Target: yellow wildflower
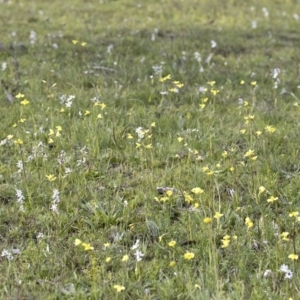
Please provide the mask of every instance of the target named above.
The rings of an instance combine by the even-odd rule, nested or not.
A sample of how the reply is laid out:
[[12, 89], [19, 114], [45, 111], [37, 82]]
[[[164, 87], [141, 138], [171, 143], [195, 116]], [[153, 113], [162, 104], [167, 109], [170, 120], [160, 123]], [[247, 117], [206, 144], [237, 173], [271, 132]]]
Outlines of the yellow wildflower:
[[18, 99], [26, 97], [24, 95], [24, 94], [19, 93], [14, 97]]
[[188, 252], [184, 254], [184, 258], [188, 260], [190, 260], [194, 258], [195, 256], [195, 254], [191, 252]]
[[26, 99], [25, 99], [20, 102], [22, 106], [23, 104], [24, 106], [29, 104], [30, 102]]
[[128, 261], [129, 260], [129, 256], [128, 255], [124, 255], [121, 261], [124, 262]]
[[209, 84], [211, 86], [212, 86], [217, 82], [213, 81], [210, 81], [206, 83]]
[[179, 82], [180, 81], [174, 81], [172, 82], [176, 87], [181, 88], [185, 85], [184, 84]]
[[197, 194], [202, 194], [204, 192], [201, 188], [197, 187], [195, 189], [194, 187], [191, 191], [192, 193]]
[[217, 219], [221, 218], [224, 214], [222, 214], [218, 212], [216, 212], [214, 216], [215, 219]]
[[126, 289], [125, 288], [125, 287], [120, 285], [114, 285], [113, 287], [118, 293]]
[[266, 188], [264, 186], [260, 186], [259, 189], [259, 195], [265, 192], [266, 190]]
[[295, 254], [291, 254], [287, 257], [290, 258], [292, 260], [298, 260], [298, 255]]
[[250, 218], [248, 217], [246, 217], [245, 222], [246, 226], [247, 224], [248, 229], [253, 227], [254, 225]]
[[168, 245], [170, 247], [174, 247], [176, 245], [176, 241], [173, 240], [169, 242]]
[[276, 130], [276, 128], [272, 126], [266, 126], [265, 128], [266, 132], [270, 133], [274, 133]]
[[283, 238], [281, 239], [285, 241], [289, 241], [288, 234], [289, 236], [289, 232], [282, 232], [280, 235], [281, 238]]
[[278, 200], [278, 197], [271, 196], [271, 197], [267, 199], [268, 204], [269, 203], [273, 203], [273, 202]]
[[184, 197], [186, 202], [189, 204], [193, 201], [195, 200], [188, 194], [189, 193], [184, 192]]
[[248, 150], [244, 155], [244, 158], [248, 158], [252, 156], [254, 156], [254, 150], [250, 150], [252, 149]]
[[215, 96], [218, 92], [219, 94], [219, 90], [211, 89], [211, 93]]
[[203, 222], [207, 224], [210, 223], [211, 223], [212, 219], [209, 217], [207, 217], [203, 219]]
[[13, 142], [16, 144], [22, 145], [23, 143], [24, 142], [20, 139], [18, 139]]
[[221, 248], [227, 248], [229, 246], [230, 242], [230, 236], [227, 235], [222, 238], [224, 239], [221, 239], [222, 244]]
[[90, 243], [82, 243], [81, 245], [83, 246], [85, 251], [92, 250], [94, 250], [94, 247], [91, 246]]
[[173, 195], [173, 191], [171, 190], [167, 190], [166, 193], [167, 196], [169, 197]]
[[222, 157], [225, 158], [228, 156], [228, 152], [226, 151], [225, 150], [222, 154]]
[[202, 171], [205, 172], [209, 171], [209, 169], [206, 165], [205, 167], [202, 167]]
[[170, 74], [164, 77], [159, 80], [161, 82], [163, 82], [167, 80], [171, 79], [171, 75]]
[[171, 261], [169, 264], [170, 267], [174, 267], [176, 264], [176, 262], [175, 261]]
[[57, 178], [56, 179], [55, 175], [51, 174], [47, 175], [46, 176], [49, 181], [55, 181]]

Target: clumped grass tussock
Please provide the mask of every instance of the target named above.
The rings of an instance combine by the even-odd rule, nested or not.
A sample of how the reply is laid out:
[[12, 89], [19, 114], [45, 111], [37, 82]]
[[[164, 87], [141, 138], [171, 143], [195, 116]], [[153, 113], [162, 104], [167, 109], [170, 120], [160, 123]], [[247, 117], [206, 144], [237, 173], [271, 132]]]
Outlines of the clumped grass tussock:
[[0, 205], [1, 299], [294, 299], [299, 297], [299, 179], [299, 72], [300, 58], [299, 1], [176, 1], [172, 0], [141, 2], [132, 0], [114, 1], [45, 1], [0, 1], [0, 49], [1, 77], [0, 100]]

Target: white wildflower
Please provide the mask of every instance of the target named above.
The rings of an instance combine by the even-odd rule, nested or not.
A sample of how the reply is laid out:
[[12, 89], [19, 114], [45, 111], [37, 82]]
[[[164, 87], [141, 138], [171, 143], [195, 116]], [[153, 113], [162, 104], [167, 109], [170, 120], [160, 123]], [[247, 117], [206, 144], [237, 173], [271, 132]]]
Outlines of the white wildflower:
[[197, 50], [194, 54], [195, 59], [200, 63], [202, 60], [201, 55]]
[[284, 272], [285, 273], [290, 271], [288, 266], [284, 264], [280, 266], [280, 271]]
[[211, 41], [211, 48], [216, 48], [217, 46], [217, 45], [216, 41], [212, 40]]
[[233, 199], [234, 193], [235, 195], [235, 190], [234, 189], [230, 189], [230, 187], [228, 191], [230, 195]]
[[20, 159], [17, 164], [18, 171], [17, 172], [17, 173], [21, 173], [23, 170], [23, 163]]
[[280, 266], [280, 271], [284, 273], [285, 273], [284, 279], [291, 279], [293, 277], [293, 273], [289, 268], [287, 265], [284, 264]]
[[36, 42], [36, 32], [32, 30], [30, 32], [29, 40], [30, 38], [30, 43], [33, 44]]
[[213, 53], [210, 53], [207, 57], [205, 61], [207, 64], [210, 64], [211, 60], [213, 57]]
[[139, 128], [136, 128], [135, 132], [137, 133], [138, 137], [138, 139], [139, 141], [144, 138], [145, 133], [143, 128], [141, 127], [137, 127]]
[[65, 175], [62, 177], [64, 178], [73, 171], [72, 170], [72, 169], [68, 167], [66, 167], [65, 170]]
[[275, 79], [276, 79], [280, 73], [282, 71], [278, 68], [273, 68], [275, 69], [271, 70], [271, 74], [274, 80]]
[[54, 203], [52, 204], [50, 209], [54, 212], [58, 214], [58, 210], [57, 205], [58, 204]]
[[53, 192], [53, 197], [52, 195], [53, 202], [58, 203], [60, 202], [59, 193], [58, 189], [54, 189]]
[[135, 251], [134, 255], [136, 258], [137, 262], [141, 261], [143, 256], [145, 255], [141, 252], [142, 251], [136, 250], [136, 253]]
[[208, 89], [202, 86], [200, 86], [198, 90], [200, 93], [204, 94], [207, 90]]
[[262, 11], [264, 15], [265, 18], [266, 16], [266, 19], [269, 15], [269, 12], [267, 8], [265, 6], [264, 8], [263, 6]]
[[293, 272], [289, 270], [286, 272], [285, 273], [284, 279], [291, 279], [293, 276]]
[[274, 82], [273, 89], [277, 89], [279, 84], [280, 84], [280, 80], [278, 77]]
[[112, 52], [113, 46], [111, 43], [107, 48], [107, 53], [111, 54], [110, 53]]
[[257, 27], [257, 21], [253, 20], [251, 23], [251, 25], [252, 29], [256, 29]]
[[52, 198], [53, 202], [52, 200], [51, 210], [56, 213], [58, 214], [58, 204], [60, 201], [59, 193], [58, 189], [54, 189], [53, 192]]
[[27, 158], [26, 162], [32, 161], [34, 158], [32, 155], [29, 155]]
[[62, 95], [60, 98], [60, 103], [65, 105], [68, 108], [70, 108], [73, 102], [73, 99], [75, 99], [75, 95], [71, 95], [67, 96], [68, 95]]
[[2, 62], [1, 66], [1, 70], [4, 71], [7, 69], [7, 63], [6, 62]]
[[0, 146], [1, 146], [5, 145], [8, 141], [8, 139], [3, 139], [2, 141], [1, 139]]
[[37, 240], [38, 239], [40, 239], [44, 237], [44, 233], [40, 232], [36, 235]]
[[66, 152], [63, 150], [62, 149], [59, 155], [57, 160], [59, 165], [61, 165], [65, 163]]
[[9, 260], [13, 260], [13, 256], [12, 253], [5, 249], [3, 249], [1, 255], [3, 257], [7, 258]]
[[25, 198], [22, 191], [17, 189], [16, 188], [17, 203], [19, 203], [20, 207], [20, 211], [24, 212], [22, 211], [24, 211], [24, 202]]
[[161, 75], [163, 71], [163, 70], [161, 65], [154, 65], [153, 67], [152, 65], [152, 69], [154, 70], [155, 75]]
[[273, 272], [269, 269], [268, 269], [264, 272], [263, 277], [265, 278], [269, 277], [272, 273]]
[[139, 246], [139, 242], [140, 242], [138, 238], [135, 243], [131, 248], [133, 250], [137, 249]]

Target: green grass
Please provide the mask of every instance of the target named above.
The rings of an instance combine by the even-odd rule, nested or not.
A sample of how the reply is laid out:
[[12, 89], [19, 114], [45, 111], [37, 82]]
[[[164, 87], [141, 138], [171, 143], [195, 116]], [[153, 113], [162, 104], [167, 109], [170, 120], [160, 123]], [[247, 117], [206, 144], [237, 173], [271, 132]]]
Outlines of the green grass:
[[[300, 56], [299, 1], [197, 1], [193, 0], [135, 1], [53, 1], [0, 1], [0, 75], [2, 82], [0, 89], [0, 210], [1, 214], [0, 231], [0, 299], [299, 299], [299, 264], [300, 242], [298, 237], [300, 222], [299, 164]], [[280, 70], [277, 79], [271, 73], [276, 68]], [[135, 255], [137, 250], [143, 254], [140, 262]], [[285, 264], [291, 273], [279, 270]], [[20, 201], [17, 191], [21, 191], [24, 201]], [[201, 61], [195, 58], [196, 51], [201, 55]], [[51, 210], [55, 198], [57, 210]], [[215, 48], [210, 47], [213, 40], [218, 44]], [[65, 100], [73, 96], [70, 106]], [[178, 94], [173, 90], [178, 85]]]

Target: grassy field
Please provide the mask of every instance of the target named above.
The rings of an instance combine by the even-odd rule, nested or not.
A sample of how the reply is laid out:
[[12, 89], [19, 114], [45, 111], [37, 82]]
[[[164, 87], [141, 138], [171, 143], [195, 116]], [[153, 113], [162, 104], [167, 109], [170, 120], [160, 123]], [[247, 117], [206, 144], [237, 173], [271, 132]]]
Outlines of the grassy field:
[[149, 1], [124, 0], [0, 1], [0, 212], [0, 299], [222, 299], [300, 299], [299, 267], [300, 193], [299, 133], [300, 127], [300, 1], [287, 1], [156, 0]]

